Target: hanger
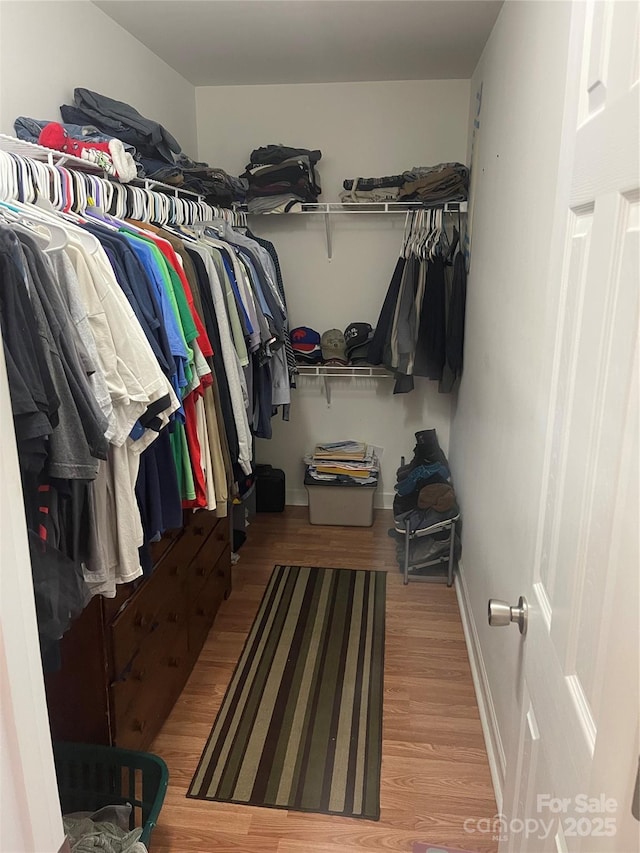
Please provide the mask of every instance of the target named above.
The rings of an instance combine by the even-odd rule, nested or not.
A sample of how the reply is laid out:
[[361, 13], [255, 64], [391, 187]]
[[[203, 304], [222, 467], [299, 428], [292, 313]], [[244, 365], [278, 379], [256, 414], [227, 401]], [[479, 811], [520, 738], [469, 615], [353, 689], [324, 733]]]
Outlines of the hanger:
[[416, 257], [420, 257], [421, 247], [430, 224], [430, 216], [429, 211], [421, 209], [417, 211], [415, 221], [414, 230], [410, 246], [410, 253]]
[[1, 198], [5, 200], [12, 200], [18, 198], [18, 188], [14, 165], [14, 162], [8, 153], [0, 151], [0, 188]]
[[434, 261], [435, 257], [435, 252], [442, 230], [442, 212], [439, 208], [432, 211], [432, 220], [433, 226], [431, 231], [429, 234], [424, 247], [424, 258]]
[[26, 205], [20, 201], [14, 204], [0, 201], [0, 210], [5, 221], [11, 222], [22, 225], [39, 237], [44, 239], [47, 243], [42, 247], [47, 254], [65, 248], [68, 244], [68, 239], [64, 228], [37, 215], [36, 210], [33, 205]]

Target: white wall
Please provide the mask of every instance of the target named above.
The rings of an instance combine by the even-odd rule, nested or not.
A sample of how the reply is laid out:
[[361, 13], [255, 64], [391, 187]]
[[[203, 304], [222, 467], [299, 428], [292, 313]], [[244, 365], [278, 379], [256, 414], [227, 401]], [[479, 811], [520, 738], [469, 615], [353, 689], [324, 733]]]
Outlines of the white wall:
[[[519, 715], [515, 709], [519, 646], [514, 636], [487, 626], [486, 603], [491, 596], [515, 603], [523, 591], [518, 580], [529, 575], [533, 562], [548, 400], [549, 365], [543, 342], [547, 307], [546, 292], [560, 273], [548, 268], [560, 144], [569, 26], [570, 4], [563, 2], [509, 2], [504, 5], [471, 83], [471, 124], [477, 111], [475, 95], [482, 83], [482, 101], [472, 166], [473, 220], [466, 320], [465, 368], [452, 425], [451, 460], [463, 514], [463, 582], [479, 642], [480, 670], [485, 669], [490, 718], [493, 712], [499, 766], [517, 733]], [[499, 768], [499, 785], [503, 783], [504, 764]]]
[[[161, 122], [174, 134], [188, 154], [196, 154], [195, 88], [87, 0], [66, 2], [0, 2], [0, 131], [13, 135], [13, 121], [19, 114], [41, 119], [60, 120], [59, 105], [72, 102], [74, 86], [83, 86], [132, 104], [145, 115]], [[22, 503], [14, 498], [21, 491], [4, 363], [0, 352], [0, 467], [3, 486], [0, 513], [0, 802], [0, 850], [7, 853], [39, 853], [59, 850], [64, 840], [51, 747]]]
[[38, 119], [60, 121], [59, 105], [73, 103], [73, 88], [84, 87], [130, 104], [147, 117], [159, 121], [173, 134], [187, 153], [194, 157], [196, 148], [195, 90], [193, 86], [88, 0], [45, 1], [1, 0], [0, 5], [0, 131], [12, 135], [14, 119], [21, 114]]
[[52, 752], [39, 647], [31, 570], [21, 492], [21, 484], [3, 350], [0, 345], [0, 512], [0, 852], [5, 853], [54, 853], [61, 848], [64, 838]]
[[[323, 150], [318, 169], [323, 190], [320, 201], [337, 201], [344, 177], [392, 175], [414, 165], [466, 159], [469, 81], [447, 80], [222, 87], [197, 87], [198, 156], [237, 174], [243, 171], [253, 149], [273, 142]], [[321, 332], [334, 327], [344, 329], [350, 322], [365, 321], [375, 325], [398, 255], [404, 224], [403, 216], [362, 215], [333, 217], [333, 260], [327, 260], [323, 217], [253, 217], [251, 225], [257, 233], [274, 241], [281, 261], [292, 326], [307, 325]], [[258, 459], [285, 469], [289, 501], [293, 503], [307, 502], [303, 487], [301, 458], [318, 441], [353, 437], [384, 447], [383, 482], [376, 501], [390, 505], [400, 454], [412, 455], [414, 431], [435, 426], [444, 450], [449, 446], [450, 397], [438, 394], [435, 383], [416, 378], [416, 390], [408, 396], [392, 397], [392, 380], [334, 380], [332, 408], [328, 409], [318, 380], [303, 379], [294, 395], [290, 423], [274, 419], [274, 439], [258, 442]]]

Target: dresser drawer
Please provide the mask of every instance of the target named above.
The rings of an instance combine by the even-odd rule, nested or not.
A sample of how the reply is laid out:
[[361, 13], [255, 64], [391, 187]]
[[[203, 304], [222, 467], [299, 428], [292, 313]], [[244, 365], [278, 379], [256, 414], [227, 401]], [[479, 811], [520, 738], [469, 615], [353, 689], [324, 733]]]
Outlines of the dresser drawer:
[[193, 527], [197, 527], [206, 528], [209, 532], [221, 522], [229, 522], [229, 518], [219, 518], [214, 511], [200, 509], [196, 511], [187, 511], [185, 514], [185, 529], [189, 529]]
[[102, 598], [103, 617], [105, 625], [109, 625], [144, 581], [143, 577], [126, 584], [120, 584], [116, 586], [116, 596], [113, 598]]
[[167, 622], [160, 624], [156, 631], [146, 639], [123, 678], [111, 685], [111, 706], [115, 743], [119, 746], [129, 748], [145, 748], [156, 735], [181, 692], [190, 672], [190, 663], [187, 644], [187, 629], [186, 620], [183, 624]]
[[167, 531], [158, 542], [150, 543], [149, 550], [154, 566], [158, 563], [166, 553], [176, 542], [183, 534], [183, 528], [178, 528]]
[[153, 573], [139, 588], [112, 623], [111, 630], [113, 673], [116, 678], [124, 671], [147, 637], [157, 631], [160, 625], [167, 622], [184, 623], [186, 611], [186, 568], [173, 561], [171, 551], [156, 568]]
[[230, 549], [228, 543], [219, 560], [208, 576], [204, 584], [198, 586], [197, 591], [191, 594], [193, 587], [190, 580], [190, 602], [188, 626], [189, 634], [189, 654], [192, 660], [195, 660], [202, 648], [220, 605], [230, 590], [231, 582], [231, 572]]
[[214, 573], [218, 562], [229, 545], [229, 529], [227, 524], [218, 524], [212, 531], [202, 547], [186, 570], [189, 584], [189, 596], [192, 598]]

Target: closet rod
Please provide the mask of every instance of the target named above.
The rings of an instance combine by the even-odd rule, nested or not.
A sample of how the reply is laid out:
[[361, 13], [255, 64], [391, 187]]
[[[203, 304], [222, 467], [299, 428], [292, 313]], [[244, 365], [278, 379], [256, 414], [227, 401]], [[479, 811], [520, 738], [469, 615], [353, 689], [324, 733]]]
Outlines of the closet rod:
[[[130, 217], [164, 224], [191, 225], [216, 219], [223, 219], [233, 225], [247, 224], [245, 216], [235, 211], [206, 203], [193, 193], [173, 195], [113, 180], [93, 164], [71, 156], [66, 159], [75, 168], [59, 165], [62, 158], [48, 157], [61, 152], [51, 152], [47, 149], [0, 135], [0, 199], [6, 202], [17, 201], [34, 202], [40, 198], [46, 199], [56, 210], [82, 213], [94, 205], [121, 218]], [[76, 163], [89, 168], [75, 169]], [[33, 153], [36, 148], [36, 158], [24, 155]]]
[[454, 202], [436, 203], [431, 204], [418, 201], [394, 202], [340, 202], [302, 203], [302, 210], [297, 212], [282, 213], [278, 214], [260, 213], [251, 214], [246, 205], [236, 205], [237, 209], [255, 216], [298, 216], [302, 214], [323, 214], [327, 215], [356, 213], [361, 214], [383, 214], [404, 213], [408, 211], [431, 209], [441, 209], [446, 213], [467, 213], [468, 204], [466, 200]]
[[235, 205], [234, 209], [257, 217], [266, 216], [285, 216], [294, 217], [309, 214], [320, 214], [324, 216], [326, 237], [327, 254], [328, 260], [332, 260], [332, 233], [331, 216], [337, 214], [405, 214], [412, 211], [427, 210], [441, 210], [447, 214], [466, 214], [468, 210], [468, 201], [432, 203], [427, 203], [419, 201], [393, 202], [345, 202], [303, 203], [301, 211], [275, 214], [271, 213], [251, 214], [248, 210], [246, 205]]
[[[116, 183], [122, 183], [105, 172], [100, 166], [87, 160], [34, 143], [4, 134], [0, 134], [0, 150], [22, 157], [40, 162], [46, 163], [51, 166], [60, 166], [74, 170], [98, 176]], [[197, 201], [204, 201], [204, 196], [182, 188], [144, 177], [134, 179], [121, 185], [148, 189], [157, 188], [176, 197], [187, 197]]]

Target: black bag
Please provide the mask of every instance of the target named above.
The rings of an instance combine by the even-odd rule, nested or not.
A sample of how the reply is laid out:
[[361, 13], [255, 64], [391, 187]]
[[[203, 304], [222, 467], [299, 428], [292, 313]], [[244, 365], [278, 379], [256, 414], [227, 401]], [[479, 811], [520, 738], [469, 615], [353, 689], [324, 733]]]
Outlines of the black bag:
[[283, 512], [285, 507], [285, 475], [283, 470], [274, 468], [270, 465], [256, 465], [256, 512], [260, 513], [269, 512]]

